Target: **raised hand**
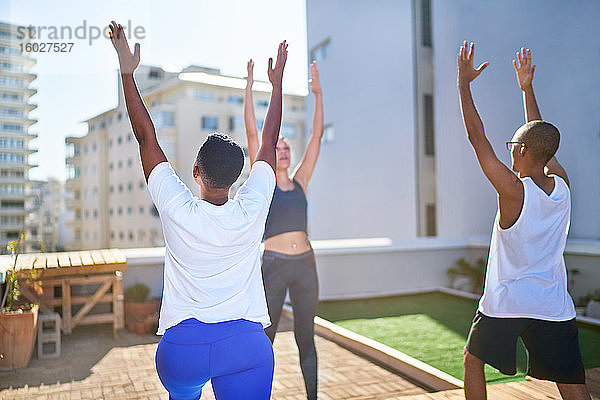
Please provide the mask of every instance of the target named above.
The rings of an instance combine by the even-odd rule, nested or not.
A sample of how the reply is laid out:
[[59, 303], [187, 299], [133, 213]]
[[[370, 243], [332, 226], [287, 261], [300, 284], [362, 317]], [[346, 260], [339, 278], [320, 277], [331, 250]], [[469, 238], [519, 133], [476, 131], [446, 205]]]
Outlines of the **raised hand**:
[[277, 86], [281, 87], [283, 72], [287, 57], [287, 49], [288, 45], [285, 40], [279, 44], [278, 53], [274, 69], [272, 66], [274, 60], [269, 57], [268, 66], [268, 74], [269, 80], [273, 86]]
[[532, 64], [531, 53], [530, 49], [525, 50], [524, 48], [521, 48], [521, 51], [516, 53], [517, 55], [517, 60], [513, 59], [513, 63], [516, 73], [518, 83], [520, 88], [524, 91], [532, 87], [532, 82], [536, 66]]
[[489, 62], [483, 62], [476, 70], [473, 66], [474, 50], [474, 44], [472, 41], [469, 47], [467, 40], [463, 44], [460, 48], [457, 59], [458, 69], [458, 83], [468, 84], [469, 83], [479, 76], [479, 75], [489, 64]]
[[121, 73], [126, 74], [133, 74], [133, 73], [139, 64], [140, 60], [140, 47], [139, 43], [135, 43], [134, 53], [132, 54], [129, 47], [122, 25], [118, 24], [114, 21], [111, 21], [109, 35], [112, 43], [118, 55]]
[[319, 73], [316, 62], [317, 61], [313, 61], [310, 66], [310, 73], [311, 77], [310, 82], [309, 80], [311, 90], [315, 95], [323, 93], [322, 92], [322, 91], [319, 78]]
[[254, 63], [252, 59], [250, 59], [247, 64], [247, 75], [245, 79], [246, 79], [247, 83], [247, 88], [251, 88], [253, 84], [253, 73]]

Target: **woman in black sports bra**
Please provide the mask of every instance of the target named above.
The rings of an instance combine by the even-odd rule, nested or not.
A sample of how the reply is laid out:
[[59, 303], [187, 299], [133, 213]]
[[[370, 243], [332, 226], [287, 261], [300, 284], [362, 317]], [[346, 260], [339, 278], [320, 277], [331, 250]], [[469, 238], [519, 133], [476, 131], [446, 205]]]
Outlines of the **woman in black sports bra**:
[[[310, 65], [311, 78], [310, 83], [311, 90], [315, 97], [315, 107], [312, 133], [301, 161], [290, 177], [289, 173], [290, 161], [290, 148], [286, 138], [279, 137], [276, 149], [277, 161], [276, 179], [277, 183], [267, 219], [264, 236], [265, 250], [263, 256], [262, 273], [268, 308], [272, 324], [264, 330], [273, 342], [288, 288], [294, 314], [294, 331], [299, 350], [301, 367], [305, 383], [308, 399], [317, 399], [317, 358], [314, 337], [314, 319], [318, 302], [318, 283], [314, 255], [307, 234], [307, 202], [305, 194], [307, 186], [314, 170], [320, 149], [321, 138], [323, 133], [323, 108], [322, 93], [316, 61]], [[259, 148], [258, 135], [252, 95], [253, 73], [253, 60], [248, 61], [248, 72], [244, 108], [244, 116], [250, 161], [253, 162]]]

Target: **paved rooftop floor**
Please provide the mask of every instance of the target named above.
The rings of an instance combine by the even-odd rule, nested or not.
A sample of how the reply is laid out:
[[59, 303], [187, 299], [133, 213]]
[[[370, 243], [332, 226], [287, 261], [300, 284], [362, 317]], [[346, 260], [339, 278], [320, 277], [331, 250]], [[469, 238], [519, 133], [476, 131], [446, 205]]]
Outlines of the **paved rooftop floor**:
[[[168, 395], [158, 379], [154, 364], [154, 356], [159, 337], [154, 335], [139, 336], [122, 331], [119, 339], [113, 340], [111, 325], [79, 326], [72, 335], [63, 336], [61, 358], [49, 360], [38, 360], [34, 355], [27, 369], [0, 373], [0, 400], [23, 399], [49, 400], [56, 399], [168, 399]], [[364, 400], [433, 400], [464, 399], [463, 390], [454, 390], [431, 393], [403, 378], [360, 357], [330, 341], [317, 337], [317, 347], [319, 355], [319, 398], [323, 400], [343, 399]], [[298, 362], [298, 354], [289, 320], [283, 320], [275, 342], [276, 365], [272, 396], [276, 400], [305, 400], [304, 386]], [[527, 378], [528, 380], [488, 386], [488, 399], [493, 400], [522, 399], [561, 399], [554, 383]], [[600, 367], [587, 371], [588, 386], [594, 398], [600, 400]], [[203, 400], [214, 399], [210, 384], [206, 385], [202, 396]]]
[[[28, 368], [10, 372], [0, 372], [0, 399], [167, 399], [168, 397], [157, 376], [154, 363], [154, 356], [159, 337], [154, 335], [138, 336], [123, 331], [119, 339], [113, 340], [111, 325], [79, 326], [70, 336], [63, 336], [61, 358], [41, 361], [33, 356]], [[399, 376], [360, 357], [330, 341], [317, 337], [317, 348], [319, 356], [319, 398], [324, 400], [335, 399], [372, 399], [376, 400], [391, 399], [404, 395], [427, 393], [424, 389]], [[290, 320], [285, 320], [276, 338], [275, 344], [276, 364], [272, 398], [278, 400], [305, 399], [304, 386], [298, 362], [298, 353], [290, 326]], [[211, 388], [208, 384], [204, 390], [202, 399], [214, 399]]]

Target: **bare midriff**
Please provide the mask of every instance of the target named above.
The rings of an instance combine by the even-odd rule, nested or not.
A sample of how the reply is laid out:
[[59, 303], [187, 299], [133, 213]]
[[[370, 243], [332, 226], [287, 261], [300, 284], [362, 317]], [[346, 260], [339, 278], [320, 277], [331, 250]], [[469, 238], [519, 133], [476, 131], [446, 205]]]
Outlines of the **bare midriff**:
[[291, 255], [301, 254], [311, 249], [307, 234], [303, 231], [295, 231], [291, 232], [286, 232], [269, 238], [265, 240], [265, 250]]

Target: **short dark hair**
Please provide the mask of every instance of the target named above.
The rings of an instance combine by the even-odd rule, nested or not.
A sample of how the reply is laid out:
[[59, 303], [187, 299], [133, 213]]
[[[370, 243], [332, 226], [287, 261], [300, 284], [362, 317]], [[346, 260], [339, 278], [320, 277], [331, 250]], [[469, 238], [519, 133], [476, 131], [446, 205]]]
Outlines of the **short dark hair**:
[[227, 189], [237, 180], [240, 175], [244, 165], [244, 156], [243, 151], [239, 145], [234, 142], [232, 138], [225, 134], [217, 133], [209, 135], [200, 148], [195, 163], [202, 180], [206, 185], [215, 188], [220, 188]]
[[536, 120], [527, 123], [520, 128], [519, 139], [524, 142], [528, 151], [532, 152], [534, 158], [546, 164], [555, 154], [558, 149], [560, 140], [560, 134], [557, 128], [552, 124], [546, 121]]

